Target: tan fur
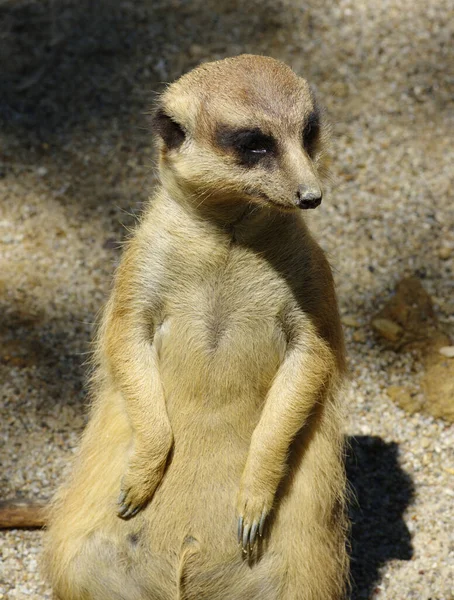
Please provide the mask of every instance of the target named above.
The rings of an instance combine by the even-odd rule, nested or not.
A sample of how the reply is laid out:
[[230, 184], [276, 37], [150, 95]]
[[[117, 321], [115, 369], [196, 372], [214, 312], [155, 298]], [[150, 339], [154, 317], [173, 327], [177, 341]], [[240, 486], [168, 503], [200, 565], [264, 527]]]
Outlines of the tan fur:
[[[315, 103], [307, 83], [280, 62], [265, 57], [243, 56], [203, 65], [169, 86], [160, 99], [160, 108], [185, 130], [185, 141], [176, 149], [159, 142], [161, 182], [125, 251], [98, 337], [96, 381], [91, 415], [71, 479], [58, 493], [51, 510], [45, 567], [60, 600], [338, 600], [343, 597], [348, 563], [345, 550], [344, 477], [339, 399], [345, 369], [343, 344], [330, 268], [322, 252], [310, 234], [294, 201], [297, 185], [304, 183], [317, 187], [323, 174], [323, 137], [312, 160], [302, 146], [301, 131]], [[271, 168], [238, 166], [233, 153], [220, 148], [215, 139], [217, 125], [260, 129], [278, 139], [279, 153]], [[236, 539], [237, 518], [243, 517], [243, 535], [266, 516], [264, 536], [243, 551]], [[119, 493], [125, 507], [143, 509], [127, 520], [117, 516]]]

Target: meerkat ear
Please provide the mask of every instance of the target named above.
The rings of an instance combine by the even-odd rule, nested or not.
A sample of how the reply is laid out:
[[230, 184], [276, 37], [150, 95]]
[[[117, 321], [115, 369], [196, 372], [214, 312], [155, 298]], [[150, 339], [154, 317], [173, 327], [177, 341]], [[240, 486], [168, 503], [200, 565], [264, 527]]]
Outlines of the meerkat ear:
[[154, 130], [160, 135], [168, 149], [171, 150], [179, 148], [185, 139], [185, 133], [181, 126], [168, 115], [164, 111], [161, 107], [155, 113], [152, 119], [152, 125]]

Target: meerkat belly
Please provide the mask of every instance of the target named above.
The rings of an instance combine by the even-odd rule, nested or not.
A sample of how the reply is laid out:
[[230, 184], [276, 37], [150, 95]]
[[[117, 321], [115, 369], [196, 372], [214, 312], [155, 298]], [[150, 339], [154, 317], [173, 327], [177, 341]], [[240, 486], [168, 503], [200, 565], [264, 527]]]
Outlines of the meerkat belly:
[[[170, 547], [179, 548], [185, 536], [193, 536], [205, 548], [216, 547], [216, 555], [237, 553], [235, 533], [235, 502], [253, 431], [259, 419], [268, 390], [283, 358], [286, 342], [277, 320], [279, 305], [269, 292], [270, 280], [263, 276], [246, 280], [236, 278], [235, 270], [226, 269], [216, 281], [202, 281], [176, 296], [159, 331], [159, 367], [165, 394], [167, 410], [174, 437], [172, 456], [161, 484], [147, 510], [148, 524], [155, 533], [150, 543], [158, 553]], [[155, 534], [162, 528], [163, 536]]]

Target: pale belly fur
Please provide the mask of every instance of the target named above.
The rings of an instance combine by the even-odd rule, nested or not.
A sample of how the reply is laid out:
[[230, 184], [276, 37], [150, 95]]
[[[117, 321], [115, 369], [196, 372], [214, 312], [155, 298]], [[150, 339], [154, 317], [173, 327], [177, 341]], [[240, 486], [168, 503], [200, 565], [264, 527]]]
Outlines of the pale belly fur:
[[[152, 535], [151, 546], [161, 553], [179, 549], [187, 535], [196, 538], [205, 549], [216, 550], [217, 560], [225, 553], [237, 552], [235, 502], [253, 430], [258, 422], [266, 395], [285, 352], [285, 338], [274, 315], [264, 315], [265, 308], [258, 314], [251, 315], [245, 298], [243, 306], [211, 324], [201, 306], [195, 303], [192, 310], [186, 301], [180, 315], [177, 307], [161, 325], [155, 339], [159, 352], [160, 373], [166, 400], [167, 411], [174, 436], [174, 447], [163, 481], [146, 511], [146, 516]], [[166, 532], [165, 537], [158, 534], [161, 529]]]

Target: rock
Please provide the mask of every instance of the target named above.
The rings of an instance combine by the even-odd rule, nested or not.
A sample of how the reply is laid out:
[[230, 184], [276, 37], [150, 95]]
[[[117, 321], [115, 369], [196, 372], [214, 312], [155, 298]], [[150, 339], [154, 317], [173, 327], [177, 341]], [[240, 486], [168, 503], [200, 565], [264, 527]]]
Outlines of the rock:
[[410, 392], [406, 387], [392, 386], [387, 389], [388, 395], [398, 406], [410, 414], [420, 411], [454, 423], [454, 362], [450, 359], [454, 357], [454, 346], [451, 345], [449, 337], [440, 329], [430, 298], [418, 279], [413, 277], [401, 281], [397, 286], [395, 294], [378, 314], [372, 319], [371, 324], [376, 333], [394, 350], [415, 350], [424, 367], [421, 383], [421, 392]]
[[366, 336], [365, 332], [361, 330], [362, 331], [356, 331], [354, 332], [352, 337], [354, 342], [364, 343], [366, 340]]
[[397, 342], [401, 339], [404, 332], [403, 328], [392, 320], [383, 318], [379, 318], [377, 319], [373, 319], [371, 323], [374, 330], [387, 340], [393, 342]]
[[402, 409], [411, 414], [418, 412], [422, 409], [423, 402], [422, 401], [415, 392], [410, 392], [407, 387], [401, 386], [389, 386], [386, 391], [389, 397]]
[[344, 315], [341, 320], [344, 325], [348, 327], [357, 328], [358, 328], [362, 325], [358, 322], [359, 321], [350, 315]]
[[444, 247], [439, 248], [438, 253], [439, 258], [442, 260], [447, 260], [451, 257], [452, 253], [452, 249], [446, 246], [442, 246]]
[[449, 338], [440, 331], [437, 318], [434, 311], [431, 298], [417, 277], [410, 277], [402, 280], [397, 284], [394, 296], [388, 301], [380, 312], [373, 317], [371, 323], [374, 330], [389, 343], [388, 345], [397, 350], [423, 348], [428, 345], [439, 345], [444, 346], [449, 345]]
[[431, 464], [432, 460], [431, 455], [427, 453], [423, 455], [422, 460], [422, 464], [425, 466], [427, 466]]
[[443, 357], [439, 352], [434, 352], [425, 357], [425, 372], [422, 381], [422, 386], [426, 400], [423, 410], [436, 418], [441, 418], [449, 422], [454, 423], [454, 361]]
[[440, 348], [439, 348], [438, 352], [442, 355], [448, 358], [454, 358], [454, 346], [445, 346]]

